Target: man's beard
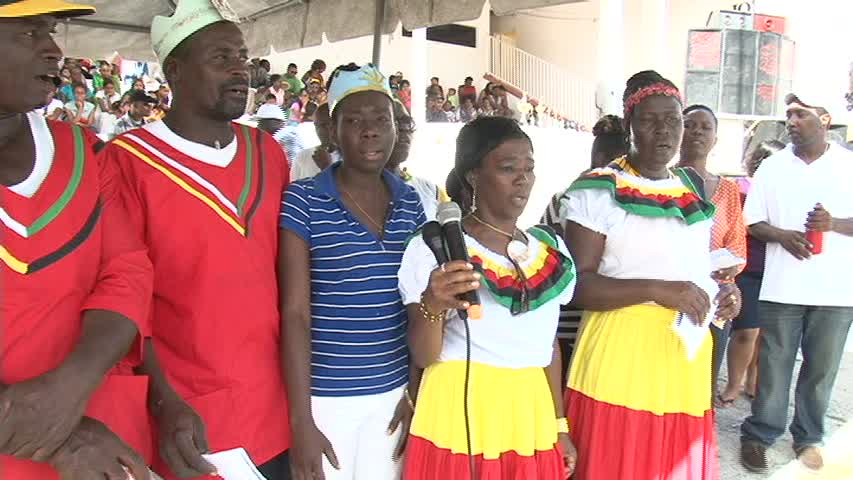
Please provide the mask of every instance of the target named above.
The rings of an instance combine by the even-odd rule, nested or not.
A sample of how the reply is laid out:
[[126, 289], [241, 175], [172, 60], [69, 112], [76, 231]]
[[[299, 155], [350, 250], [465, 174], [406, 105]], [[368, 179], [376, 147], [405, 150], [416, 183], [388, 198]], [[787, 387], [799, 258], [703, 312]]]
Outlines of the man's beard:
[[212, 110], [217, 119], [225, 121], [230, 121], [241, 117], [245, 112], [245, 106], [238, 106], [222, 98], [220, 98], [214, 106]]
[[228, 92], [231, 88], [236, 86], [248, 88], [248, 83], [239, 80], [226, 83], [220, 87], [219, 98], [213, 107], [213, 111], [219, 119], [230, 121], [238, 118], [244, 114], [246, 110], [246, 101], [248, 101], [248, 94], [245, 101], [241, 103], [236, 101], [228, 101], [227, 96]]

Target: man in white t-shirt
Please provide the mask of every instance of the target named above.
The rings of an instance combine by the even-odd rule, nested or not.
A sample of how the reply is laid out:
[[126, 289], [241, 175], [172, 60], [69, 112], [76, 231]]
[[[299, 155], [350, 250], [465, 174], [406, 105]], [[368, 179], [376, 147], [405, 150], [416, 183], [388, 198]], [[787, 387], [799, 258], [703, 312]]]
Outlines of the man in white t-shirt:
[[393, 105], [395, 125], [397, 130], [397, 138], [391, 155], [385, 168], [389, 171], [394, 173], [415, 189], [421, 201], [427, 220], [435, 220], [437, 209], [439, 203], [450, 201], [449, 197], [443, 189], [432, 182], [423, 178], [412, 175], [403, 165], [409, 158], [416, 128], [414, 120], [401, 102], [394, 100]]
[[336, 149], [331, 140], [331, 121], [328, 102], [319, 106], [314, 115], [314, 126], [317, 136], [321, 144], [315, 147], [302, 150], [293, 162], [291, 173], [291, 179], [292, 181], [315, 176], [331, 164], [340, 160], [340, 154]]
[[37, 109], [38, 112], [50, 120], [59, 120], [64, 112], [64, 103], [57, 98], [58, 91], [54, 90], [48, 94], [46, 106]]
[[[824, 436], [824, 419], [853, 316], [853, 197], [850, 193], [848, 172], [853, 164], [853, 154], [839, 145], [826, 140], [831, 117], [825, 108], [807, 105], [793, 95], [786, 97], [788, 131], [793, 144], [765, 160], [755, 175], [744, 209], [744, 215], [751, 235], [767, 243], [766, 264], [760, 296], [761, 338], [757, 394], [752, 404], [752, 415], [742, 424], [741, 461], [752, 472], [767, 471], [766, 449], [785, 431], [791, 381], [798, 349], [802, 348], [804, 361], [797, 382], [794, 419], [790, 426], [796, 455], [806, 467], [815, 470], [822, 468], [823, 461], [819, 448]], [[822, 232], [822, 241], [809, 241], [807, 231]], [[822, 243], [822, 252], [814, 251]]]

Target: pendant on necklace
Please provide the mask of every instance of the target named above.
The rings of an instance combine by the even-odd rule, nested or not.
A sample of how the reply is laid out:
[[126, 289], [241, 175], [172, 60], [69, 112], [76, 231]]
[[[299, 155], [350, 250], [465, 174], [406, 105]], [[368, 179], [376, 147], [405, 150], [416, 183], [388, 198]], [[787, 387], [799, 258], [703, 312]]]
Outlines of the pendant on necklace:
[[515, 262], [520, 264], [528, 260], [529, 256], [529, 249], [527, 245], [523, 242], [518, 240], [511, 240], [507, 246], [507, 254], [509, 258]]

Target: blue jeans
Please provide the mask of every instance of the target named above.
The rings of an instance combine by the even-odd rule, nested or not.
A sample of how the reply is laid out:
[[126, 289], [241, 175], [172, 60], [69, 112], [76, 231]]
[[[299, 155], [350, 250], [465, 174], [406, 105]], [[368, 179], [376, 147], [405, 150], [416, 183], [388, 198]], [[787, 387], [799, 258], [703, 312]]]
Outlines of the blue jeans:
[[798, 348], [802, 347], [803, 361], [796, 386], [794, 419], [790, 426], [795, 451], [808, 446], [821, 444], [824, 434], [824, 419], [828, 406], [849, 330], [853, 321], [853, 307], [820, 307], [782, 304], [762, 301], [760, 305], [761, 333], [757, 393], [752, 405], [752, 414], [741, 426], [742, 439], [757, 441], [769, 447], [783, 434], [787, 421], [790, 387]]

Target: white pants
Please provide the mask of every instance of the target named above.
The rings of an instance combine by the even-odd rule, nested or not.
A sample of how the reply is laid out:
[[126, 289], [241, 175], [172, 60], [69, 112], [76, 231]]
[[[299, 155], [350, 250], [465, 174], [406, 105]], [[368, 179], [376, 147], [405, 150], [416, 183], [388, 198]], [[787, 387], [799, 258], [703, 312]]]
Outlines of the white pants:
[[338, 459], [340, 470], [335, 470], [324, 456], [323, 467], [326, 480], [395, 480], [400, 478], [402, 463], [394, 461], [393, 457], [400, 435], [407, 435], [400, 426], [393, 434], [388, 435], [387, 430], [399, 401], [403, 398], [404, 386], [392, 391], [375, 395], [348, 397], [312, 397], [311, 401], [314, 420], [317, 426], [330, 442]]

